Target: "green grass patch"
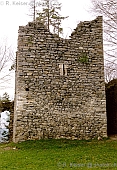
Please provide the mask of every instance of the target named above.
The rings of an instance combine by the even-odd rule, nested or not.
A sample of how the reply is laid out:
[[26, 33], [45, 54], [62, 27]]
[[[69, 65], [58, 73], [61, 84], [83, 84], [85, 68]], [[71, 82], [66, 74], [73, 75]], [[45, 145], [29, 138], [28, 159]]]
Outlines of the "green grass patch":
[[47, 140], [26, 141], [21, 143], [16, 144], [12, 143], [4, 144], [0, 144], [0, 169], [3, 170], [60, 170], [83, 169], [83, 170], [87, 169], [91, 169], [95, 170], [100, 169], [117, 169], [117, 141], [107, 140], [98, 141], [96, 140], [88, 141], [84, 141], [60, 139], [60, 140], [49, 139]]

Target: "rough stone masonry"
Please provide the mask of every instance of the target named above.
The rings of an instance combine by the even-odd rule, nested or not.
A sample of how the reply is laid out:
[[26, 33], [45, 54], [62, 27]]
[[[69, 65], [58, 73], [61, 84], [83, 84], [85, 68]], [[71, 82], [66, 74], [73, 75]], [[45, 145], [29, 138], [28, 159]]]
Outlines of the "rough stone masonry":
[[80, 22], [77, 27], [71, 35], [69, 39], [63, 39], [49, 32], [42, 23], [36, 22], [29, 22], [28, 25], [19, 27], [18, 44], [18, 48], [16, 60], [16, 77], [15, 100], [14, 120], [13, 141], [16, 142], [27, 140], [33, 140], [45, 138], [52, 138], [59, 139], [57, 138], [78, 139], [89, 139], [108, 136], [107, 135], [106, 101], [105, 96], [104, 69], [103, 48], [103, 40], [102, 17], [98, 16], [95, 20], [91, 21]]

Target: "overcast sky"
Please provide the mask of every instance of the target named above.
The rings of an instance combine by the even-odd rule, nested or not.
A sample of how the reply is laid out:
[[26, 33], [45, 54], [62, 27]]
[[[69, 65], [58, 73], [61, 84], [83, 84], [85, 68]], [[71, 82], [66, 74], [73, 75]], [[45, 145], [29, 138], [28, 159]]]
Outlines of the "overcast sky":
[[[30, 21], [32, 20], [31, 16], [29, 16], [30, 12], [29, 13], [30, 7], [30, 0], [11, 0], [5, 1], [0, 0], [0, 36], [1, 40], [0, 43], [3, 43], [5, 38], [6, 40], [7, 38], [7, 43], [10, 47], [11, 45], [14, 52], [17, 50], [17, 46], [18, 28], [20, 26], [25, 25]], [[64, 35], [65, 37], [69, 35], [72, 30], [76, 27], [78, 22], [80, 21], [91, 20], [95, 18], [88, 11], [91, 5], [91, 0], [60, 0], [58, 1], [62, 3], [62, 7], [61, 14], [64, 16], [69, 16], [69, 18], [65, 20], [63, 24], [64, 30]], [[7, 91], [13, 99], [14, 91], [14, 81], [12, 81], [9, 90], [8, 88], [3, 89], [0, 85], [0, 95]]]

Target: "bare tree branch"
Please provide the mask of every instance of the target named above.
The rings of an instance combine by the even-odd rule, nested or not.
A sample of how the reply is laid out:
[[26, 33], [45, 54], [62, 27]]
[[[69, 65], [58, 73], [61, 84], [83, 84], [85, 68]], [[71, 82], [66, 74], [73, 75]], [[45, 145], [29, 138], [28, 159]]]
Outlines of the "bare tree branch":
[[105, 63], [105, 78], [107, 82], [114, 78], [117, 78], [117, 0], [92, 0], [93, 7], [92, 7], [91, 11], [96, 15], [103, 15], [104, 25], [104, 45]]
[[0, 48], [0, 87], [2, 88], [4, 85], [4, 83], [8, 83], [9, 81], [10, 79], [11, 81], [11, 73], [10, 69], [12, 65], [14, 62], [14, 54], [11, 48], [12, 47], [7, 47], [7, 45], [1, 45]]

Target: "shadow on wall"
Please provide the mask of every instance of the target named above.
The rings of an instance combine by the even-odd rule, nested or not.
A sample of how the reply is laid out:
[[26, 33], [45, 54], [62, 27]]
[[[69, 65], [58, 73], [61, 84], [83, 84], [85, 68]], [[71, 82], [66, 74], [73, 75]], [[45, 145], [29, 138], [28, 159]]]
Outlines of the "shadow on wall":
[[117, 79], [115, 79], [111, 81], [107, 84], [106, 85], [106, 101], [107, 117], [107, 131], [108, 135], [110, 135], [117, 134]]

